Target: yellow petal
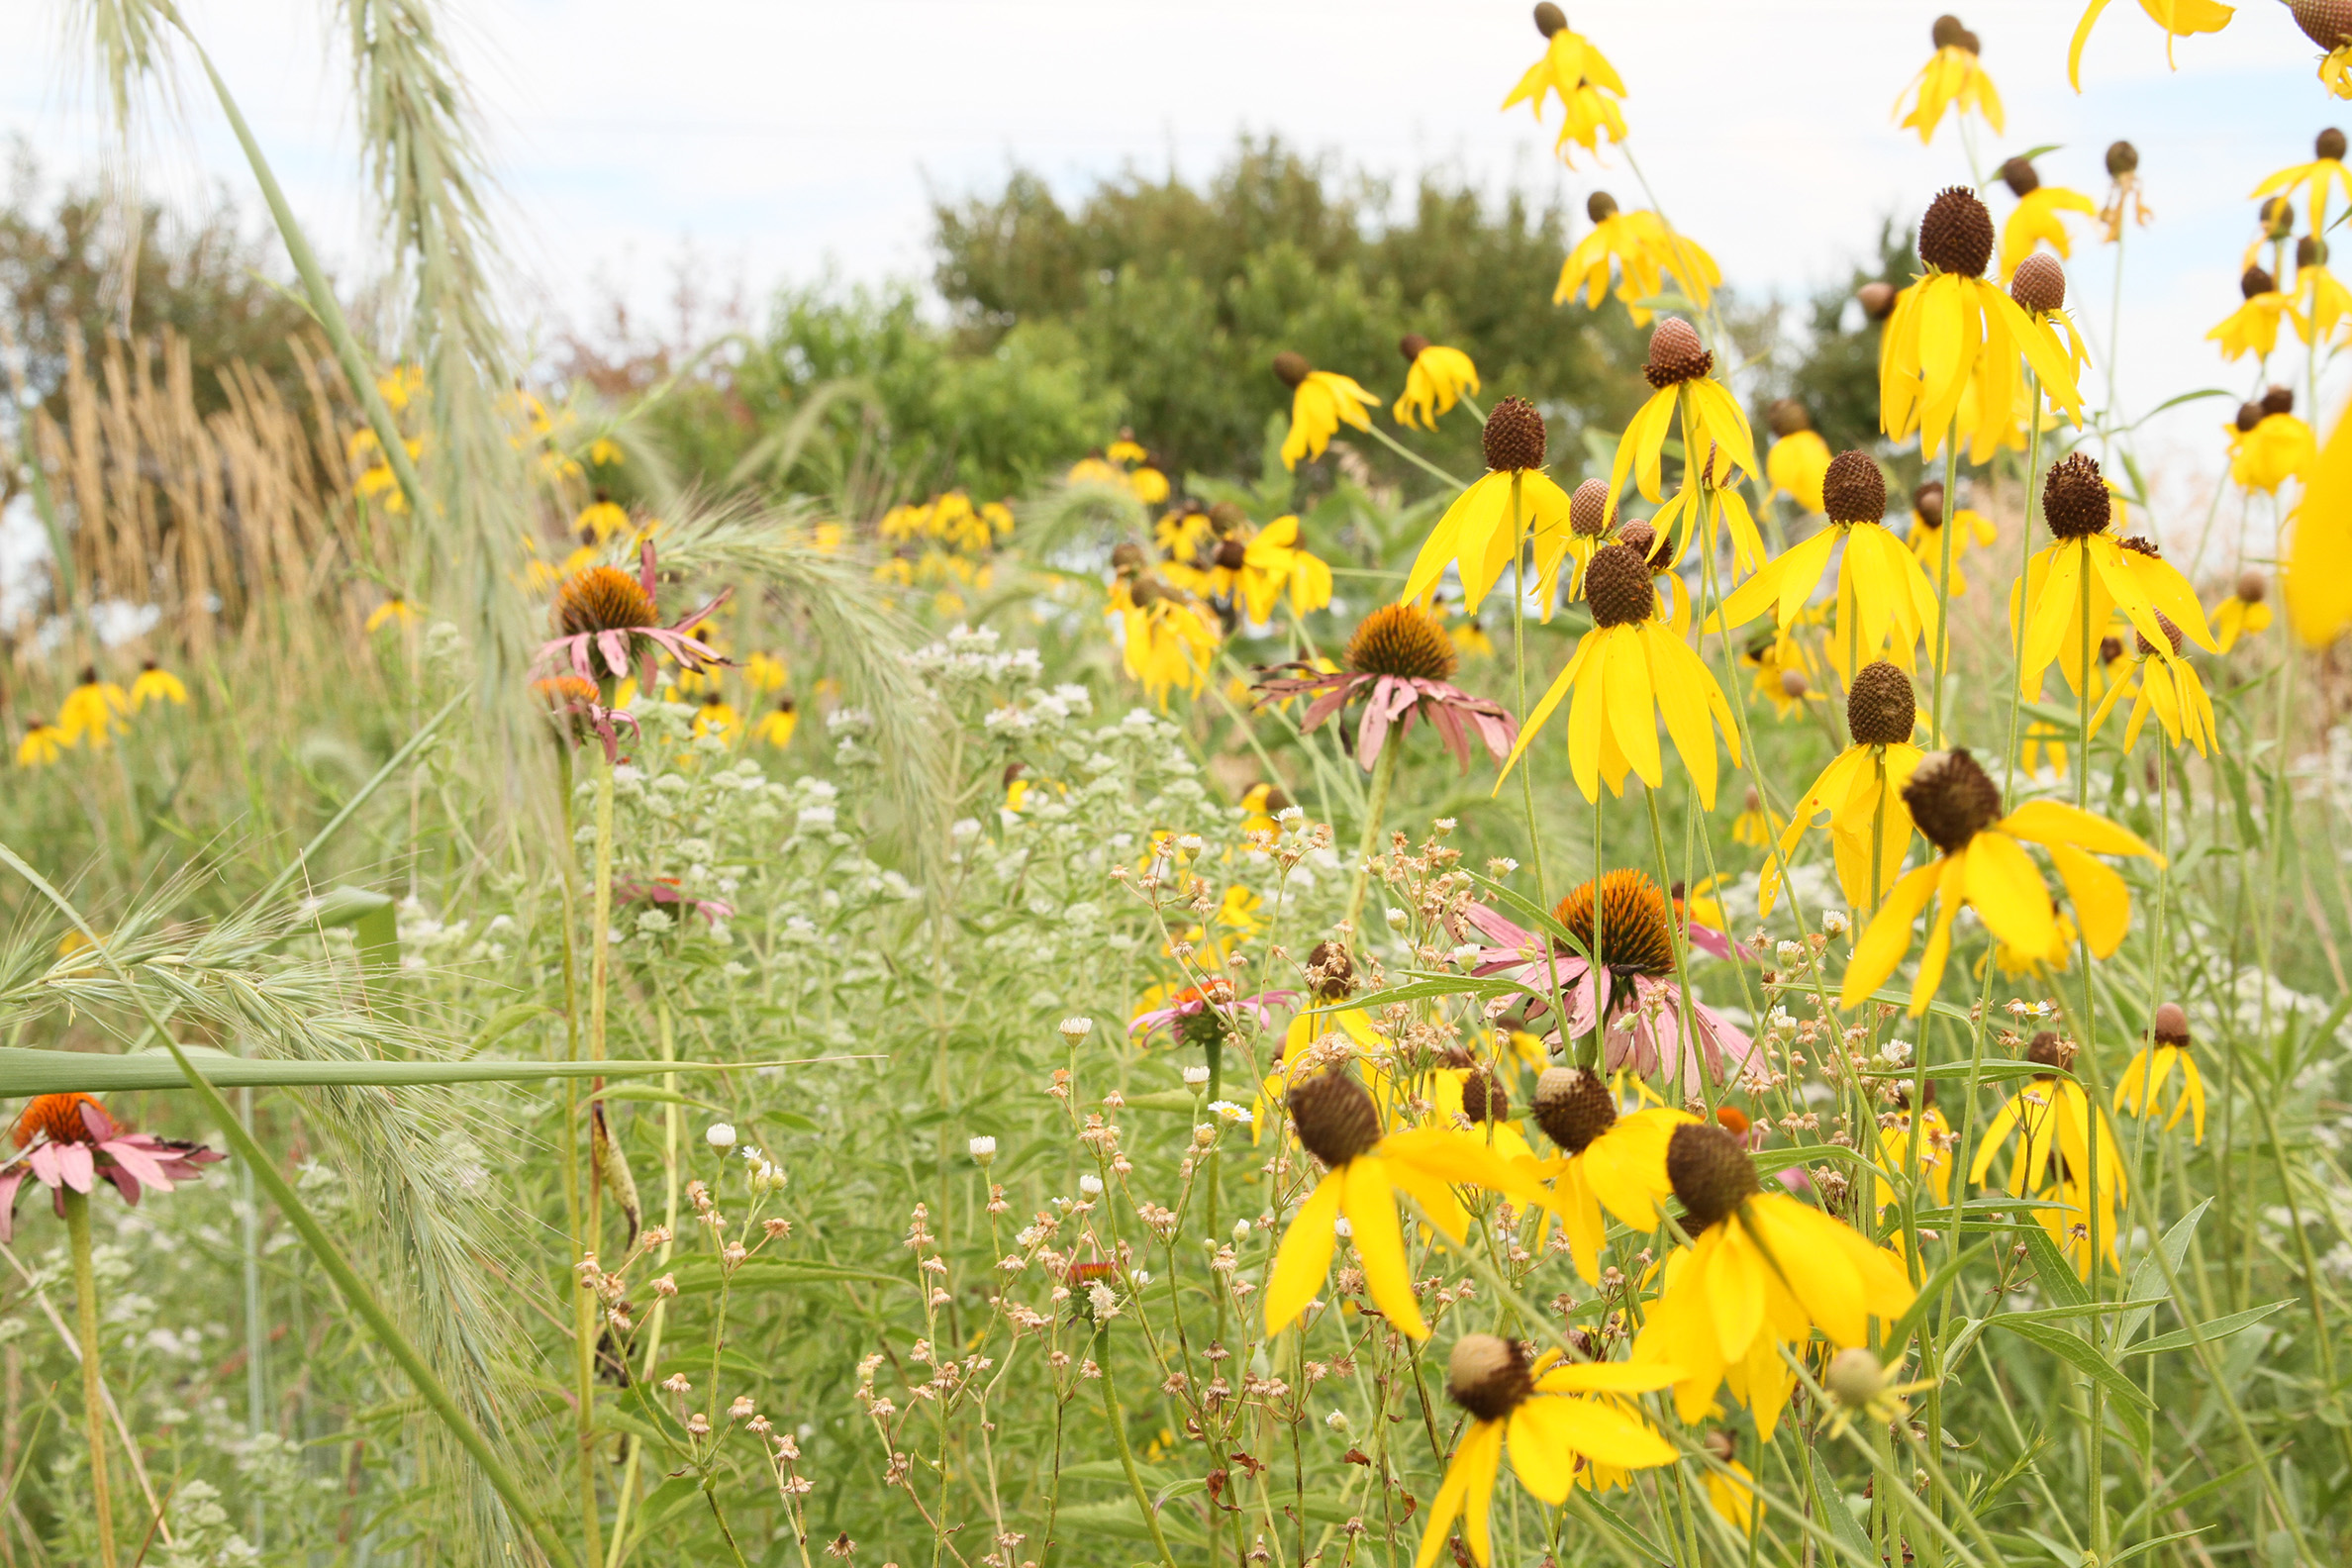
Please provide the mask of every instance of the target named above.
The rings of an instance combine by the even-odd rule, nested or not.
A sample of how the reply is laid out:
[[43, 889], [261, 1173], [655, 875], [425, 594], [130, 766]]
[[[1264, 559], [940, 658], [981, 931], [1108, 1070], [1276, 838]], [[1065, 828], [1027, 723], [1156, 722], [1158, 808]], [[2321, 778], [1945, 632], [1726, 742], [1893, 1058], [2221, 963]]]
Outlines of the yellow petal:
[[1343, 1170], [1326, 1173], [1294, 1219], [1279, 1247], [1266, 1287], [1267, 1334], [1271, 1336], [1294, 1323], [1321, 1289], [1327, 1275], [1336, 1240], [1334, 1222], [1339, 1212], [1345, 1184]]

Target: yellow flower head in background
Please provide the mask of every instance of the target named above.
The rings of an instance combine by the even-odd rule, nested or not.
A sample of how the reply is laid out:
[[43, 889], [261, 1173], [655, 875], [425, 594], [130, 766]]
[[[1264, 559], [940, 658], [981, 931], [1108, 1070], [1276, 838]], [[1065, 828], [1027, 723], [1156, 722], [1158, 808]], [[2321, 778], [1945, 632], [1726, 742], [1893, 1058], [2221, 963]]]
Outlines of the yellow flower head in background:
[[1535, 585], [1545, 621], [1549, 619], [1556, 597], [1556, 575], [1572, 541], [1570, 497], [1544, 472], [1547, 437], [1541, 414], [1524, 399], [1506, 397], [1496, 404], [1483, 429], [1482, 441], [1489, 472], [1453, 500], [1420, 550], [1398, 603], [1416, 602], [1435, 590], [1448, 564], [1458, 568], [1466, 611], [1476, 613], [1487, 594], [1532, 541]]
[[1765, 473], [1775, 493], [1789, 496], [1807, 514], [1818, 513], [1822, 507], [1822, 486], [1832, 455], [1824, 439], [1813, 429], [1806, 410], [1791, 398], [1778, 399], [1767, 409], [1767, 421], [1775, 437], [1765, 455]]
[[[2093, 1168], [2093, 1121], [2098, 1122], [2096, 1174], [2104, 1220], [2102, 1238], [2111, 1259], [2113, 1242], [2113, 1206], [2128, 1193], [2128, 1167], [2112, 1123], [2068, 1071], [2076, 1052], [2053, 1031], [2042, 1030], [2030, 1040], [2025, 1059], [2041, 1070], [2004, 1104], [1988, 1125], [1969, 1171], [1970, 1183], [1984, 1187], [1994, 1159], [2014, 1133], [2017, 1141], [2003, 1189], [2013, 1197], [2048, 1197], [2082, 1214], [2082, 1200]], [[2092, 1248], [2071, 1245], [2064, 1215], [2044, 1215], [2056, 1240], [2088, 1278]]]
[[741, 726], [740, 716], [722, 694], [715, 690], [708, 693], [697, 710], [692, 729], [693, 736], [716, 735], [723, 739], [731, 737]]
[[154, 659], [147, 659], [129, 691], [129, 704], [132, 712], [138, 712], [150, 702], [161, 704], [166, 702], [183, 707], [190, 701], [185, 686], [176, 675], [160, 667]]
[[[2174, 68], [2173, 46], [2176, 38], [2220, 31], [2233, 17], [2235, 8], [2209, 0], [2138, 0], [2142, 11], [2166, 34], [2166, 58]], [[2069, 80], [2077, 92], [2081, 93], [2080, 68], [2082, 53], [2096, 22], [2110, 0], [2090, 0], [2070, 42], [2068, 59]]]
[[795, 700], [788, 694], [779, 698], [775, 706], [762, 716], [753, 728], [752, 737], [778, 749], [786, 748], [790, 743], [797, 727], [799, 717]]
[[1643, 496], [1652, 501], [1662, 500], [1662, 458], [1665, 444], [1678, 423], [1686, 456], [1682, 481], [1687, 489], [1702, 472], [1697, 454], [1708, 453], [1707, 478], [1714, 480], [1726, 463], [1753, 477], [1760, 472], [1747, 420], [1730, 391], [1713, 377], [1714, 357], [1689, 322], [1667, 317], [1652, 332], [1643, 375], [1653, 391], [1620, 436], [1613, 461], [1607, 504], [1614, 512], [1629, 475]]
[[1948, 107], [1964, 113], [1974, 110], [1997, 135], [2005, 131], [2004, 109], [1999, 93], [1980, 61], [1981, 40], [1949, 14], [1937, 18], [1930, 31], [1935, 52], [1899, 97], [1895, 107], [1900, 115], [1906, 99], [1912, 101], [1911, 111], [1898, 119], [1900, 127], [1916, 130], [1923, 147], [1928, 144]]
[[[1958, 429], [1963, 393], [1974, 386], [1978, 426], [1994, 421], [2006, 433], [2018, 400], [2020, 354], [2039, 376], [2044, 396], [2079, 426], [2082, 414], [2072, 355], [2057, 337], [2049, 318], [2063, 303], [2063, 271], [2053, 259], [2042, 269], [2022, 264], [2011, 294], [1985, 279], [1996, 240], [1991, 215], [1974, 193], [1956, 185], [1937, 194], [1920, 223], [1917, 251], [1928, 272], [1899, 294], [1881, 340], [1881, 428], [1892, 441], [1919, 435], [1923, 457], [1933, 457], [1948, 437], [1974, 437], [1974, 429]], [[2052, 273], [2060, 286], [2055, 299], [2045, 291]]]
[[63, 730], [41, 717], [27, 719], [25, 730], [16, 751], [16, 760], [21, 767], [51, 766], [59, 760], [63, 749], [73, 743]]
[[[2094, 458], [2080, 450], [2053, 464], [2046, 476], [2041, 509], [2054, 540], [2028, 559], [2026, 574], [2011, 586], [2009, 620], [2013, 637], [2021, 627], [2019, 694], [2030, 702], [2038, 700], [2044, 675], [2053, 662], [2078, 693], [2097, 678], [2097, 670], [2083, 668], [2084, 646], [2096, 649], [2112, 615], [2119, 610], [2150, 646], [2172, 639], [2159, 613], [2200, 646], [2211, 652], [2216, 647], [2193, 588], [2179, 570], [2163, 560], [2157, 546], [2143, 539], [2118, 539], [2110, 528], [2115, 504]], [[2087, 598], [2092, 636], [2086, 638], [2083, 612]]]
[[1717, 729], [1735, 766], [1739, 761], [1736, 721], [1722, 691], [1697, 651], [1662, 619], [1649, 561], [1628, 543], [1611, 543], [1598, 548], [1585, 571], [1585, 597], [1595, 624], [1525, 723], [1503, 772], [1505, 777], [1563, 699], [1575, 694], [1568, 721], [1568, 745], [1573, 774], [1587, 800], [1597, 800], [1603, 780], [1618, 796], [1629, 772], [1654, 789], [1664, 782], [1657, 729], [1661, 717], [1706, 811], [1714, 811], [1718, 765], [1715, 733]]
[[1624, 1396], [1668, 1387], [1679, 1369], [1668, 1366], [1564, 1360], [1556, 1350], [1532, 1357], [1525, 1344], [1475, 1331], [1458, 1339], [1448, 1359], [1446, 1393], [1470, 1417], [1431, 1506], [1414, 1568], [1432, 1568], [1458, 1519], [1473, 1559], [1483, 1568], [1492, 1561], [1491, 1516], [1493, 1495], [1506, 1446], [1519, 1481], [1530, 1495], [1554, 1510], [1563, 1506], [1577, 1482], [1580, 1461], [1621, 1470], [1671, 1464], [1676, 1449], [1615, 1399], [1584, 1396]]
[[2177, 1067], [2183, 1077], [2173, 1108], [2163, 1127], [2169, 1133], [2187, 1113], [2193, 1117], [2193, 1140], [2202, 1145], [2206, 1108], [2203, 1076], [2191, 1050], [2191, 1038], [2185, 1010], [2174, 1002], [2159, 1005], [2151, 1020], [2149, 1043], [2136, 1052], [2115, 1087], [2113, 1109], [2151, 1118], [2160, 1114], [2158, 1100]]
[[[2126, 729], [2123, 747], [2126, 754], [2133, 750], [2149, 712], [2154, 712], [2175, 746], [2185, 738], [2203, 755], [2209, 755], [2217, 730], [2210, 701], [2195, 669], [2180, 656], [2185, 639], [2179, 628], [2160, 611], [2155, 615], [2167, 640], [2158, 643], [2136, 634], [2136, 696]], [[2118, 680], [2112, 684], [2092, 719], [2091, 732], [2094, 738], [2132, 681]]]
[[1890, 1324], [1909, 1308], [1915, 1294], [1897, 1259], [1833, 1217], [1785, 1194], [1762, 1192], [1752, 1158], [1738, 1136], [1725, 1127], [1693, 1121], [1673, 1129], [1665, 1157], [1672, 1190], [1684, 1209], [1682, 1225], [1696, 1239], [1666, 1258], [1663, 1291], [1651, 1306], [1632, 1352], [1633, 1364], [1676, 1366], [1675, 1405], [1685, 1422], [1702, 1420], [1724, 1381], [1754, 1412], [1760, 1433], [1769, 1438], [1792, 1384], [1780, 1348], [1804, 1346], [1815, 1327], [1841, 1349], [1866, 1344], [1872, 1318]]
[[2270, 628], [2273, 617], [2267, 602], [2267, 583], [2262, 571], [2250, 568], [2240, 574], [2232, 594], [2214, 613], [2213, 624], [2217, 651], [2227, 653], [2240, 637], [2256, 636]]
[[2317, 72], [2320, 81], [2334, 97], [2352, 99], [2352, 14], [2326, 0], [2291, 3], [2291, 15], [2308, 38], [2325, 51]]
[[599, 545], [609, 542], [615, 536], [626, 533], [630, 527], [630, 519], [625, 509], [611, 500], [606, 491], [595, 491], [593, 502], [579, 513], [574, 522], [574, 535], [584, 543]]
[[1392, 409], [1392, 415], [1399, 425], [1435, 431], [1435, 418], [1451, 410], [1465, 392], [1478, 393], [1481, 383], [1473, 362], [1463, 350], [1435, 344], [1420, 334], [1408, 334], [1400, 341], [1400, 350], [1409, 366], [1406, 388]]
[[1303, 355], [1286, 350], [1275, 355], [1272, 365], [1277, 378], [1293, 389], [1292, 426], [1280, 450], [1286, 467], [1294, 469], [1302, 457], [1312, 460], [1320, 457], [1342, 424], [1367, 432], [1371, 428], [1364, 408], [1377, 408], [1381, 400], [1346, 375], [1315, 369]]
[[1296, 1322], [1323, 1284], [1336, 1248], [1338, 1219], [1347, 1219], [1369, 1296], [1395, 1328], [1417, 1340], [1430, 1333], [1417, 1302], [1395, 1196], [1399, 1188], [1419, 1204], [1426, 1221], [1459, 1247], [1465, 1238], [1464, 1216], [1449, 1184], [1461, 1183], [1528, 1197], [1528, 1183], [1478, 1140], [1447, 1128], [1420, 1127], [1383, 1134], [1381, 1114], [1371, 1094], [1345, 1070], [1327, 1069], [1291, 1082], [1285, 1099], [1298, 1141], [1326, 1169], [1295, 1216], [1278, 1248], [1265, 1288], [1265, 1327], [1269, 1338]]
[[2207, 340], [2217, 342], [2224, 359], [2233, 360], [2250, 351], [2265, 359], [2276, 347], [2281, 319], [2292, 321], [2299, 337], [2309, 338], [2306, 320], [2291, 298], [2279, 289], [2275, 278], [2265, 267], [2248, 266], [2241, 275], [2242, 304], [2206, 334]]
[[1123, 635], [1123, 660], [1126, 670], [1164, 708], [1169, 690], [1179, 688], [1196, 695], [1204, 686], [1207, 666], [1222, 637], [1213, 617], [1188, 598], [1180, 598], [1163, 580], [1144, 572], [1130, 576], [1124, 574], [1112, 589], [1108, 612], [1120, 618]]
[[1561, 1151], [1557, 1157], [1537, 1164], [1547, 1186], [1542, 1205], [1560, 1220], [1577, 1271], [1589, 1282], [1599, 1281], [1599, 1253], [1606, 1236], [1604, 1210], [1643, 1236], [1656, 1229], [1660, 1203], [1671, 1191], [1665, 1165], [1666, 1147], [1676, 1127], [1696, 1120], [1686, 1112], [1655, 1108], [1620, 1117], [1616, 1095], [1593, 1068], [1548, 1067], [1538, 1080], [1533, 1103], [1534, 1120]]
[[[1898, 1091], [1897, 1110], [1884, 1118], [1879, 1140], [1880, 1162], [1884, 1171], [1899, 1177], [1916, 1167], [1918, 1176], [1923, 1179], [1938, 1205], [1948, 1204], [1952, 1168], [1954, 1136], [1948, 1123], [1934, 1101], [1937, 1085], [1928, 1079], [1922, 1111], [1913, 1116], [1909, 1084]], [[1875, 1208], [1882, 1211], [1900, 1196], [1885, 1173], [1876, 1178]]]
[[[1944, 486], [1939, 479], [1922, 483], [1913, 492], [1913, 519], [1906, 542], [1933, 585], [1940, 581], [1943, 568]], [[1998, 527], [1982, 514], [1965, 507], [1953, 514], [1952, 523], [1956, 531], [1951, 540], [1952, 576], [1950, 591], [1955, 598], [1967, 592], [1967, 582], [1958, 564], [1968, 549], [1988, 547], [1998, 539]]]
[[129, 729], [122, 716], [130, 711], [128, 694], [116, 683], [102, 678], [94, 665], [84, 667], [79, 683], [67, 695], [60, 706], [58, 724], [67, 744], [78, 744], [86, 738], [93, 749], [105, 748], [115, 732]]
[[1872, 908], [1891, 890], [1902, 871], [1913, 827], [1903, 791], [1923, 757], [1912, 741], [1917, 720], [1915, 695], [1909, 675], [1889, 662], [1876, 661], [1859, 670], [1851, 683], [1847, 700], [1848, 731], [1853, 743], [1829, 763], [1793, 809], [1775, 856], [1767, 859], [1759, 879], [1759, 916], [1769, 916], [1781, 884], [1781, 865], [1792, 856], [1808, 831], [1819, 824], [1828, 830], [1841, 892], [1855, 910]]
[[365, 620], [363, 630], [370, 635], [387, 625], [396, 623], [404, 628], [415, 625], [419, 614], [417, 608], [402, 596], [394, 595], [375, 608]]
[[2294, 394], [2291, 389], [2274, 385], [2261, 400], [2244, 403], [2227, 431], [2231, 477], [2241, 488], [2273, 493], [2289, 478], [2304, 479], [2317, 455], [2316, 441], [2309, 426], [2293, 414]]
[[1999, 275], [2006, 278], [2013, 275], [2020, 262], [2032, 252], [2037, 243], [2047, 244], [2061, 260], [2071, 255], [2070, 236], [2058, 215], [2067, 211], [2095, 217], [2098, 208], [2088, 195], [2063, 187], [2043, 185], [2030, 159], [2019, 155], [2003, 162], [1999, 175], [2019, 201], [2003, 225]]
[[1554, 291], [1553, 304], [1563, 304], [1583, 291], [1587, 308], [1597, 310], [1610, 282], [1613, 260], [1620, 276], [1617, 296], [1626, 306], [1636, 327], [1647, 325], [1655, 314], [1646, 303], [1660, 295], [1669, 276], [1694, 307], [1705, 311], [1721, 280], [1719, 269], [1710, 254], [1693, 242], [1673, 232], [1657, 213], [1647, 210], [1621, 211], [1610, 193], [1596, 190], [1587, 200], [1587, 210], [1596, 227], [1574, 246], [1565, 260]]
[[1571, 142], [1595, 153], [1604, 131], [1612, 142], [1622, 142], [1627, 131], [1617, 101], [1627, 91], [1617, 72], [1598, 48], [1569, 28], [1560, 7], [1546, 0], [1534, 9], [1535, 26], [1547, 41], [1544, 54], [1526, 70], [1500, 107], [1506, 111], [1521, 102], [1527, 102], [1538, 123], [1542, 122], [1546, 97], [1557, 96], [1563, 109], [1564, 125], [1555, 149], [1566, 162]]
[[748, 656], [743, 668], [744, 681], [754, 690], [762, 693], [780, 690], [788, 683], [789, 669], [779, 656], [763, 651], [754, 651]]
[[2291, 199], [2297, 191], [2308, 186], [2309, 235], [2318, 236], [2327, 231], [2326, 213], [2329, 190], [2338, 189], [2352, 202], [2352, 172], [2343, 161], [2347, 148], [2347, 138], [2340, 129], [2328, 128], [2319, 133], [2314, 142], [2314, 157], [2307, 163], [2283, 168], [2264, 178], [2250, 194], [2257, 197], [2277, 194]]
[[2105, 958], [2115, 950], [2129, 927], [2129, 893], [2120, 875], [2095, 858], [2098, 854], [2160, 857], [2137, 835], [2086, 811], [2050, 800], [2029, 801], [2003, 817], [2000, 789], [1965, 748], [1923, 756], [1901, 791], [1916, 829], [1939, 852], [1937, 858], [1899, 879], [1857, 943], [1841, 987], [1840, 1007], [1851, 1010], [1885, 984], [1910, 947], [1913, 925], [1931, 900], [1939, 906], [1910, 996], [1909, 1016], [1919, 1017], [1933, 998], [1947, 962], [1955, 920], [1963, 903], [1974, 909], [1992, 935], [2023, 953], [2049, 953], [2056, 945], [2056, 915], [2040, 872], [2021, 846], [2026, 840], [2044, 845], [2066, 888], [2093, 955]]
[[[1776, 720], [1785, 722], [1793, 714], [1806, 713], [1808, 704], [1826, 701], [1825, 693], [1819, 689], [1819, 671], [1814, 656], [1795, 627], [1766, 633], [1750, 642], [1741, 655], [1741, 661], [1754, 669], [1752, 691], [1771, 705]], [[1801, 626], [1817, 625], [1822, 616], [1815, 610], [1799, 617]]]

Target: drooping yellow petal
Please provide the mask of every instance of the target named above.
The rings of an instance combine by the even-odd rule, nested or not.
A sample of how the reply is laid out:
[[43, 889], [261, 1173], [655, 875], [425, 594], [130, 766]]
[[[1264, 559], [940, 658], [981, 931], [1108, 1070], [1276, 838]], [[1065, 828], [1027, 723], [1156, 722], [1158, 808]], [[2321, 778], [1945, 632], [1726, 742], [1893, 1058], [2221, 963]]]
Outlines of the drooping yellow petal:
[[1367, 1291], [1376, 1306], [1400, 1331], [1415, 1339], [1426, 1339], [1430, 1333], [1413, 1294], [1411, 1272], [1386, 1162], [1374, 1154], [1351, 1159], [1339, 1174], [1346, 1177], [1340, 1207], [1350, 1223], [1353, 1244], [1363, 1263]]
[[1323, 1286], [1336, 1243], [1335, 1225], [1345, 1188], [1344, 1169], [1325, 1173], [1293, 1220], [1280, 1244], [1266, 1287], [1265, 1304], [1268, 1336], [1292, 1324]]
[[1841, 985], [1840, 1009], [1851, 1009], [1878, 990], [1892, 974], [1911, 944], [1913, 924], [1935, 893], [1941, 872], [1941, 862], [1931, 862], [1905, 875], [1895, 886], [1857, 943]]

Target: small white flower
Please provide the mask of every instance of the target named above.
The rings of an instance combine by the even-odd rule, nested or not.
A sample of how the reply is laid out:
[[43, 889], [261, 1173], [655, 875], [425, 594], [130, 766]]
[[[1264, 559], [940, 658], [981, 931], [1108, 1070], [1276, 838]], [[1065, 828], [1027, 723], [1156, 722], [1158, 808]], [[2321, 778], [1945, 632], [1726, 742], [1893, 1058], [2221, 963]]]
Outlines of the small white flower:
[[1483, 949], [1476, 943], [1464, 943], [1455, 947], [1450, 954], [1453, 961], [1460, 966], [1468, 967], [1475, 963]]
[[1303, 821], [1305, 815], [1302, 807], [1294, 805], [1285, 807], [1275, 814], [1276, 822], [1286, 827], [1294, 827]]
[[1911, 1042], [1897, 1038], [1886, 1042], [1878, 1052], [1879, 1060], [1891, 1066], [1902, 1067], [1911, 1061], [1913, 1049]]
[[1198, 833], [1186, 833], [1178, 836], [1175, 841], [1178, 847], [1189, 854], [1197, 854], [1204, 848], [1204, 838]]
[[1332, 1431], [1343, 1433], [1349, 1430], [1349, 1420], [1343, 1412], [1333, 1409], [1325, 1418], [1325, 1423]]
[[1104, 1192], [1104, 1184], [1099, 1176], [1090, 1173], [1081, 1176], [1078, 1184], [1082, 1193], [1090, 1197], [1099, 1196]]
[[1213, 1113], [1228, 1122], [1243, 1125], [1252, 1123], [1253, 1115], [1250, 1110], [1227, 1100], [1220, 1100], [1211, 1103], [1208, 1109]]
[[1147, 1286], [1151, 1281], [1152, 1277], [1149, 1271], [1144, 1269], [1138, 1269], [1132, 1272], [1131, 1278], [1137, 1286]]
[[1346, 1239], [1352, 1237], [1352, 1225], [1346, 1217], [1342, 1216], [1334, 1220], [1334, 1232], [1339, 1238]]
[[1832, 937], [1843, 935], [1852, 928], [1848, 914], [1841, 911], [1830, 910], [1824, 912], [1821, 917], [1821, 927], [1824, 933]]
[[1074, 1045], [1086, 1038], [1093, 1029], [1092, 1019], [1080, 1016], [1065, 1018], [1058, 1027], [1058, 1030], [1069, 1044]]
[[736, 1140], [736, 1131], [731, 1124], [719, 1123], [711, 1126], [706, 1132], [706, 1139], [713, 1149], [724, 1152], [732, 1148]]
[[1187, 1065], [1183, 1070], [1183, 1081], [1189, 1087], [1197, 1089], [1206, 1085], [1210, 1078], [1210, 1071], [1207, 1065]]
[[1799, 942], [1792, 940], [1782, 940], [1777, 943], [1775, 951], [1776, 957], [1781, 966], [1785, 968], [1795, 968], [1801, 965], [1805, 956], [1805, 949]]
[[1245, 1243], [1248, 1239], [1252, 1232], [1252, 1223], [1246, 1219], [1240, 1219], [1235, 1222], [1232, 1231], [1232, 1239], [1237, 1244]]
[[1410, 918], [1404, 910], [1397, 908], [1389, 908], [1386, 913], [1386, 921], [1391, 930], [1400, 932], [1406, 930], [1410, 922]]
[[997, 1139], [991, 1135], [976, 1135], [969, 1138], [968, 1149], [975, 1162], [985, 1167], [994, 1159], [998, 1149]]

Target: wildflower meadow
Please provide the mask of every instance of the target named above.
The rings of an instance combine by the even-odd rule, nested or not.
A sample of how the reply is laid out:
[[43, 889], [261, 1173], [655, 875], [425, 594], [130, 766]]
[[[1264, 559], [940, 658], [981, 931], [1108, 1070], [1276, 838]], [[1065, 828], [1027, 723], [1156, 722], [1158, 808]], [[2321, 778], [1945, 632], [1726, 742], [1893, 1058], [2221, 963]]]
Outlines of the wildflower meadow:
[[[1885, 128], [1936, 166], [1803, 330], [1715, 263], [1707, 209], [1641, 135], [1695, 89], [1613, 65], [1611, 23], [1545, 2], [1491, 75], [1503, 121], [1574, 197], [1506, 211], [1437, 182], [1386, 207], [1258, 143], [1210, 190], [1132, 180], [1079, 205], [1031, 182], [939, 211], [940, 299], [787, 297], [772, 326], [644, 352], [526, 341], [511, 319], [487, 156], [442, 5], [347, 0], [334, 11], [383, 269], [362, 288], [324, 265], [194, 17], [161, 0], [66, 8], [126, 154], [170, 120], [232, 137], [261, 241], [178, 244], [112, 195], [0, 224], [8, 511], [40, 544], [9, 580], [0, 935], [0, 1565], [1408, 1566], [2278, 1567], [2352, 1559], [2352, 425], [2342, 410], [2352, 293], [2329, 265], [2352, 196], [2352, 3], [2092, 2], [2048, 58], [1895, 0], [1852, 11], [1917, 46]], [[2192, 100], [2213, 35], [2253, 27], [2292, 67], [2308, 144], [2284, 167], [2233, 147], [2242, 224], [2192, 236], [2240, 285], [2161, 318], [2210, 361], [2210, 387], [2135, 383], [2120, 306], [2171, 175], [2130, 141], [2055, 149], [2005, 103], [1995, 74], [2094, 85], [2107, 42], [2170, 57], [2158, 92]], [[2154, 482], [2150, 417], [2187, 406], [2202, 487]]]

